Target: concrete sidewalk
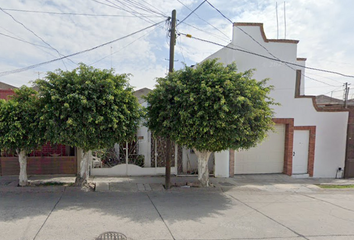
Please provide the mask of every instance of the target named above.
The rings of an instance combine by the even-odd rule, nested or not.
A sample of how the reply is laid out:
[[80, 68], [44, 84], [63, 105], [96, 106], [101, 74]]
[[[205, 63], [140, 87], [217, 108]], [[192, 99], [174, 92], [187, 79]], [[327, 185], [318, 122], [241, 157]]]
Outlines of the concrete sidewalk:
[[[227, 191], [233, 190], [279, 192], [309, 192], [321, 190], [321, 188], [317, 185], [354, 185], [354, 179], [331, 179], [309, 178], [295, 178], [282, 174], [266, 174], [262, 175], [238, 175], [231, 178], [218, 178], [210, 177], [211, 188], [208, 190]], [[128, 191], [132, 192], [145, 191], [159, 191], [164, 190], [164, 176], [158, 177], [91, 177], [89, 181], [96, 184], [96, 191], [102, 192], [111, 191]], [[190, 188], [199, 189], [194, 187], [198, 184], [197, 176], [173, 176], [171, 178], [172, 190], [181, 188], [186, 189]]]
[[[210, 177], [211, 186], [207, 191], [230, 191], [234, 190], [243, 191], [287, 192], [312, 192], [322, 190], [317, 185], [354, 185], [354, 179], [334, 179], [312, 178], [295, 178], [282, 174], [266, 174], [262, 175], [238, 175], [231, 178], [218, 178]], [[165, 180], [164, 176], [149, 176], [137, 177], [90, 177], [89, 182], [96, 184], [95, 190], [99, 192], [140, 192], [163, 191]], [[47, 187], [38, 187], [35, 185], [44, 185], [47, 183], [59, 183], [65, 185], [72, 185], [75, 181], [75, 176], [71, 175], [66, 176], [60, 175], [49, 175], [45, 176], [29, 176], [29, 181], [31, 186], [24, 188], [17, 188], [18, 176], [6, 176], [0, 177], [0, 189], [10, 191], [39, 191], [40, 189], [44, 191], [59, 191], [65, 187], [58, 184], [58, 186], [49, 184]], [[194, 187], [198, 185], [197, 176], [171, 176], [172, 191], [179, 189], [187, 189], [191, 188], [201, 190], [203, 188]]]
[[[293, 240], [347, 240], [354, 239], [354, 190], [341, 190], [311, 189], [314, 183], [342, 183], [347, 180], [293, 179], [283, 175], [249, 175], [226, 179], [210, 179], [215, 185], [220, 184], [212, 188], [173, 188], [169, 191], [147, 190], [145, 184], [163, 184], [164, 177], [114, 178], [91, 178], [95, 183], [121, 184], [127, 188], [127, 191], [112, 189], [108, 192], [86, 192], [74, 187], [67, 187], [59, 191], [45, 192], [52, 187], [11, 187], [20, 190], [35, 189], [28, 192], [2, 192], [0, 186], [0, 239], [50, 240], [94, 240], [101, 234], [107, 232], [118, 232], [124, 234], [128, 240], [218, 240], [242, 239], [249, 240], [261, 239], [272, 240], [276, 239]], [[197, 179], [185, 177], [174, 177], [171, 182]], [[145, 190], [139, 189], [138, 184], [143, 184]], [[52, 189], [61, 189], [59, 186]], [[133, 188], [135, 192], [130, 192]]]

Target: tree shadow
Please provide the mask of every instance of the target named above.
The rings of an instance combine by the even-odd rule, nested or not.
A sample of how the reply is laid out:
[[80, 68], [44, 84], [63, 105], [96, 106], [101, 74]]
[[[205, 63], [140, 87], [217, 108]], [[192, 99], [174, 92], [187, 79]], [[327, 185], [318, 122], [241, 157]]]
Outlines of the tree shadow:
[[[182, 237], [186, 234], [197, 235], [208, 225], [204, 223], [205, 219], [222, 218], [227, 210], [234, 204], [231, 199], [220, 192], [196, 189], [194, 188], [181, 190], [173, 189], [169, 191], [131, 192], [83, 192], [75, 188], [66, 188], [65, 192], [50, 192], [2, 193], [0, 200], [0, 225], [9, 226], [5, 233], [0, 226], [0, 238], [5, 239], [11, 231], [17, 238], [32, 239], [44, 221], [45, 225], [38, 235], [39, 239], [49, 236], [61, 236], [68, 231], [75, 234], [76, 239], [93, 239], [103, 232], [112, 231], [120, 232], [133, 239], [171, 239], [171, 232]], [[217, 224], [209, 227], [218, 228]], [[195, 232], [197, 226], [201, 230]], [[66, 240], [71, 238], [65, 235]], [[45, 221], [50, 213], [50, 217]]]

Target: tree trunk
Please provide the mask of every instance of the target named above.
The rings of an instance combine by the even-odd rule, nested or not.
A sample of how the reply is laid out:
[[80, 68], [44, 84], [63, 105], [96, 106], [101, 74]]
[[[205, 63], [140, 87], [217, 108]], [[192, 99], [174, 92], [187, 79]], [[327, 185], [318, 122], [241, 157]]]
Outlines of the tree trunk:
[[79, 148], [78, 147], [78, 151], [82, 151], [82, 154], [78, 154], [78, 156], [81, 156], [80, 163], [80, 176], [77, 177], [76, 182], [77, 184], [81, 184], [82, 185], [86, 183], [89, 177], [89, 168], [90, 158], [92, 155], [92, 151], [88, 151], [86, 152]]
[[19, 159], [20, 170], [19, 179], [19, 185], [23, 187], [24, 186], [28, 185], [27, 170], [27, 156], [25, 151], [23, 150], [17, 150], [17, 152]]
[[198, 158], [198, 179], [202, 186], [204, 187], [208, 187], [209, 185], [209, 176], [208, 161], [210, 156], [212, 152], [207, 151], [203, 151], [201, 152], [194, 149], [194, 151]]

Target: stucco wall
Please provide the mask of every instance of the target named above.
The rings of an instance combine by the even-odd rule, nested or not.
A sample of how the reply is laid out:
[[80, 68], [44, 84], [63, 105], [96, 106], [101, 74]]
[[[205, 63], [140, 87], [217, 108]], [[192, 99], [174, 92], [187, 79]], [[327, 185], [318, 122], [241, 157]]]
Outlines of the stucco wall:
[[[282, 106], [274, 106], [275, 118], [294, 118], [294, 126], [316, 126], [316, 139], [314, 169], [314, 177], [334, 177], [338, 167], [344, 167], [346, 135], [348, 116], [348, 112], [320, 112], [316, 111], [310, 98], [295, 98], [296, 70], [300, 70], [305, 73], [304, 68], [291, 66], [291, 69], [284, 64], [249, 54], [224, 48], [207, 58], [219, 58], [221, 62], [228, 64], [235, 61], [239, 71], [245, 71], [251, 69], [256, 69], [254, 73], [253, 77], [258, 80], [269, 78], [269, 84], [274, 86], [274, 90], [269, 94]], [[287, 61], [304, 65], [305, 61], [297, 61], [297, 43], [266, 41], [262, 35], [262, 28], [258, 25], [254, 26], [234, 26], [233, 38], [232, 42], [229, 46], [272, 57], [268, 52], [239, 29], [240, 27], [269, 50], [274, 55], [278, 58]], [[301, 81], [300, 94], [304, 94], [304, 78], [302, 77]]]

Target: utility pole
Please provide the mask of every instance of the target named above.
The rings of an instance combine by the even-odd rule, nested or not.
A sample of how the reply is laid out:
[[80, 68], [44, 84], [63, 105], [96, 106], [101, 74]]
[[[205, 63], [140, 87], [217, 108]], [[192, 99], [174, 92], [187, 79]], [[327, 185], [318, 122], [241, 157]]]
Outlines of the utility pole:
[[[174, 66], [174, 49], [176, 41], [176, 10], [173, 10], [172, 13], [171, 25], [170, 34], [170, 45], [169, 66], [169, 73], [173, 72]], [[167, 137], [166, 142], [166, 154], [165, 159], [166, 159], [165, 180], [165, 189], [169, 189], [171, 184], [171, 141], [169, 137]]]
[[345, 91], [344, 96], [344, 108], [347, 108], [348, 97], [349, 95], [349, 90], [350, 88], [348, 86], [348, 82], [347, 82], [343, 85], [345, 86], [345, 90], [343, 91]]

